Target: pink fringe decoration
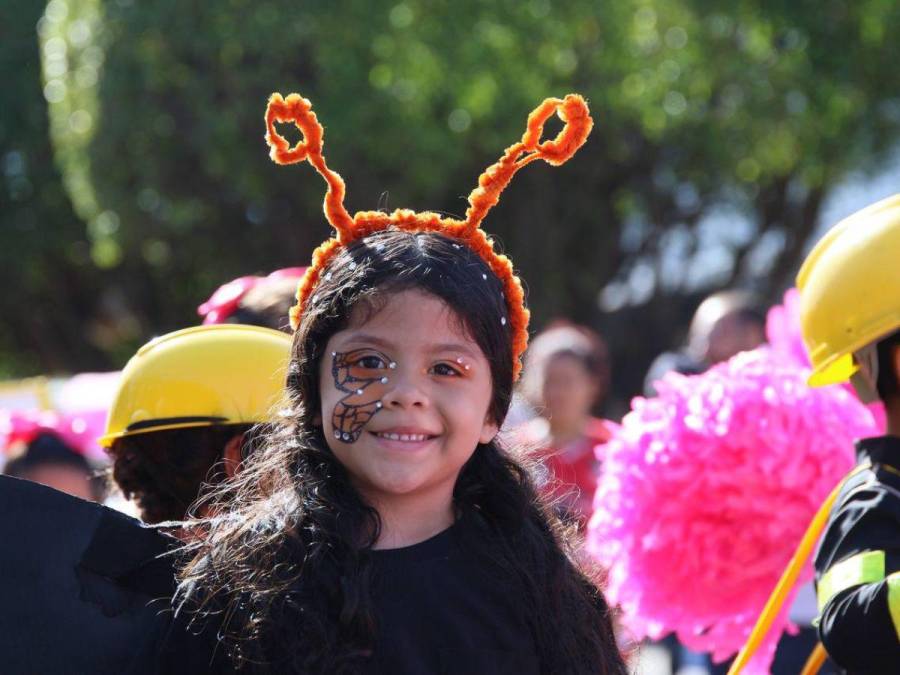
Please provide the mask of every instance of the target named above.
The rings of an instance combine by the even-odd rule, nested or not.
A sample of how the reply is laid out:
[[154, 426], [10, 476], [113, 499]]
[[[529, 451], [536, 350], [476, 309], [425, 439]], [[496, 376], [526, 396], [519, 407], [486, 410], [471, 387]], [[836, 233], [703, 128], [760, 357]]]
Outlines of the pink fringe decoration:
[[[870, 412], [843, 388], [810, 389], [805, 383], [808, 371], [774, 350], [765, 347], [738, 355], [698, 376], [667, 375], [660, 382], [656, 399], [636, 398], [615, 437], [604, 448], [604, 465], [588, 530], [588, 550], [609, 570], [608, 599], [623, 608], [623, 622], [636, 638], [659, 638], [672, 631], [691, 649], [712, 652], [715, 661], [727, 659], [742, 646], [809, 522], [828, 493], [854, 464], [853, 440], [874, 433]], [[779, 637], [789, 623], [784, 611], [747, 673], [767, 673]], [[801, 584], [811, 578], [811, 565], [801, 577]]]

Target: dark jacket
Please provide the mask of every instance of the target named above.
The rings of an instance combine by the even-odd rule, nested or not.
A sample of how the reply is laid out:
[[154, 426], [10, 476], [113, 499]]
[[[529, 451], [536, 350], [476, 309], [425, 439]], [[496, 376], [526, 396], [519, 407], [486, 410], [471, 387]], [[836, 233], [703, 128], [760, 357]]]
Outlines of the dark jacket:
[[886, 436], [861, 440], [856, 446], [859, 465], [870, 465], [850, 478], [843, 487], [832, 510], [826, 530], [815, 559], [816, 582], [821, 614], [819, 628], [820, 638], [833, 660], [851, 673], [868, 674], [900, 673], [900, 437]]
[[156, 672], [158, 646], [168, 628], [169, 600], [173, 591], [174, 576], [171, 558], [165, 555], [178, 541], [116, 511], [25, 480], [0, 475], [0, 540], [4, 549], [0, 558], [0, 669], [4, 674], [43, 673], [142, 674]]

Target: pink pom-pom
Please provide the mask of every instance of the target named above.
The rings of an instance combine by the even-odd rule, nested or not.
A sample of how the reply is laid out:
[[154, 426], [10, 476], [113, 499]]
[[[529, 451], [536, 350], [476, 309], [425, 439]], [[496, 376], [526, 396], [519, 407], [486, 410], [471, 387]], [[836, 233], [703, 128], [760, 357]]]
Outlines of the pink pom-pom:
[[[805, 384], [808, 372], [769, 348], [762, 348], [738, 355], [698, 376], [666, 375], [657, 386], [658, 396], [652, 399], [636, 398], [621, 427], [604, 449], [605, 461], [588, 530], [588, 549], [609, 571], [607, 594], [611, 602], [622, 606], [624, 623], [637, 638], [658, 638], [673, 631], [691, 649], [712, 652], [714, 660], [725, 660], [742, 646], [805, 530], [822, 501], [854, 464], [853, 440], [876, 433], [868, 410], [840, 386], [813, 390]], [[778, 639], [788, 623], [786, 609], [776, 622], [765, 644], [746, 672], [767, 672]], [[800, 582], [810, 579], [812, 571], [807, 565]]]

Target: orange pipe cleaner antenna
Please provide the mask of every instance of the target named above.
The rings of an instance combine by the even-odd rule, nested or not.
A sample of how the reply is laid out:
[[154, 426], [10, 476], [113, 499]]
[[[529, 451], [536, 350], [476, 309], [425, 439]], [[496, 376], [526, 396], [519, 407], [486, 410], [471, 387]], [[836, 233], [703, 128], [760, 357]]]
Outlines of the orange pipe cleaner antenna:
[[[324, 206], [324, 211], [327, 219], [337, 232], [339, 241], [349, 241], [355, 224], [343, 204], [345, 193], [345, 184], [341, 176], [327, 167], [322, 151], [324, 130], [312, 108], [310, 101], [295, 93], [289, 95], [285, 100], [279, 93], [273, 93], [269, 99], [266, 114], [266, 123], [267, 129], [266, 140], [270, 147], [270, 156], [274, 162], [284, 165], [308, 160], [324, 178], [328, 186]], [[284, 123], [292, 122], [303, 134], [303, 138], [292, 148], [287, 140], [276, 131], [275, 122]]]
[[[487, 213], [499, 200], [500, 193], [506, 188], [513, 176], [520, 168], [537, 159], [543, 159], [552, 165], [561, 165], [573, 156], [586, 140], [594, 124], [583, 96], [571, 94], [562, 99], [548, 98], [529, 115], [526, 130], [520, 142], [508, 147], [499, 161], [484, 171], [479, 179], [479, 185], [469, 196], [470, 206], [466, 214], [466, 229], [471, 230], [477, 228]], [[556, 112], [565, 125], [555, 139], [539, 143], [544, 124]]]
[[[500, 194], [520, 168], [539, 158], [555, 166], [564, 163], [584, 144], [593, 125], [586, 102], [580, 95], [570, 94], [563, 99], [548, 98], [529, 115], [526, 130], [520, 142], [509, 147], [499, 161], [486, 169], [479, 179], [479, 185], [469, 196], [469, 207], [464, 221], [443, 217], [431, 212], [418, 213], [401, 208], [390, 214], [374, 211], [356, 213], [352, 218], [344, 206], [345, 185], [340, 175], [327, 167], [322, 152], [323, 129], [316, 116], [309, 101], [297, 94], [290, 94], [286, 99], [276, 93], [271, 95], [266, 112], [267, 142], [271, 148], [270, 157], [278, 164], [289, 164], [308, 160], [325, 179], [328, 186], [324, 204], [325, 215], [336, 231], [336, 237], [326, 241], [314, 251], [312, 263], [298, 286], [297, 303], [290, 311], [291, 325], [295, 330], [323, 272], [341, 249], [357, 239], [391, 228], [409, 232], [437, 232], [460, 241], [482, 258], [503, 286], [508, 312], [503, 319], [509, 330], [514, 359], [513, 374], [516, 379], [521, 369], [520, 359], [526, 348], [529, 313], [524, 303], [524, 291], [509, 259], [494, 250], [493, 240], [478, 226], [488, 212], [498, 201]], [[304, 137], [293, 148], [275, 129], [275, 122], [296, 124]], [[540, 142], [544, 124], [555, 112], [565, 124], [555, 139]]]

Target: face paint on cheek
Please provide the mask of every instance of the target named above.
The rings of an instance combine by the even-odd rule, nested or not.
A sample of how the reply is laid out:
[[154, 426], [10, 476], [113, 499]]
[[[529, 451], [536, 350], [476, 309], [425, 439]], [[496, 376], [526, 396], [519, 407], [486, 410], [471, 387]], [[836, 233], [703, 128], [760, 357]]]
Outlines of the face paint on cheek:
[[[374, 350], [367, 349], [348, 352], [332, 352], [332, 372], [335, 386], [338, 390], [348, 394], [335, 405], [332, 415], [333, 436], [344, 443], [352, 443], [359, 439], [364, 427], [382, 407], [382, 398], [387, 389], [389, 378], [387, 373], [396, 366], [383, 354]], [[377, 360], [385, 367], [365, 367], [361, 361], [367, 357]]]

